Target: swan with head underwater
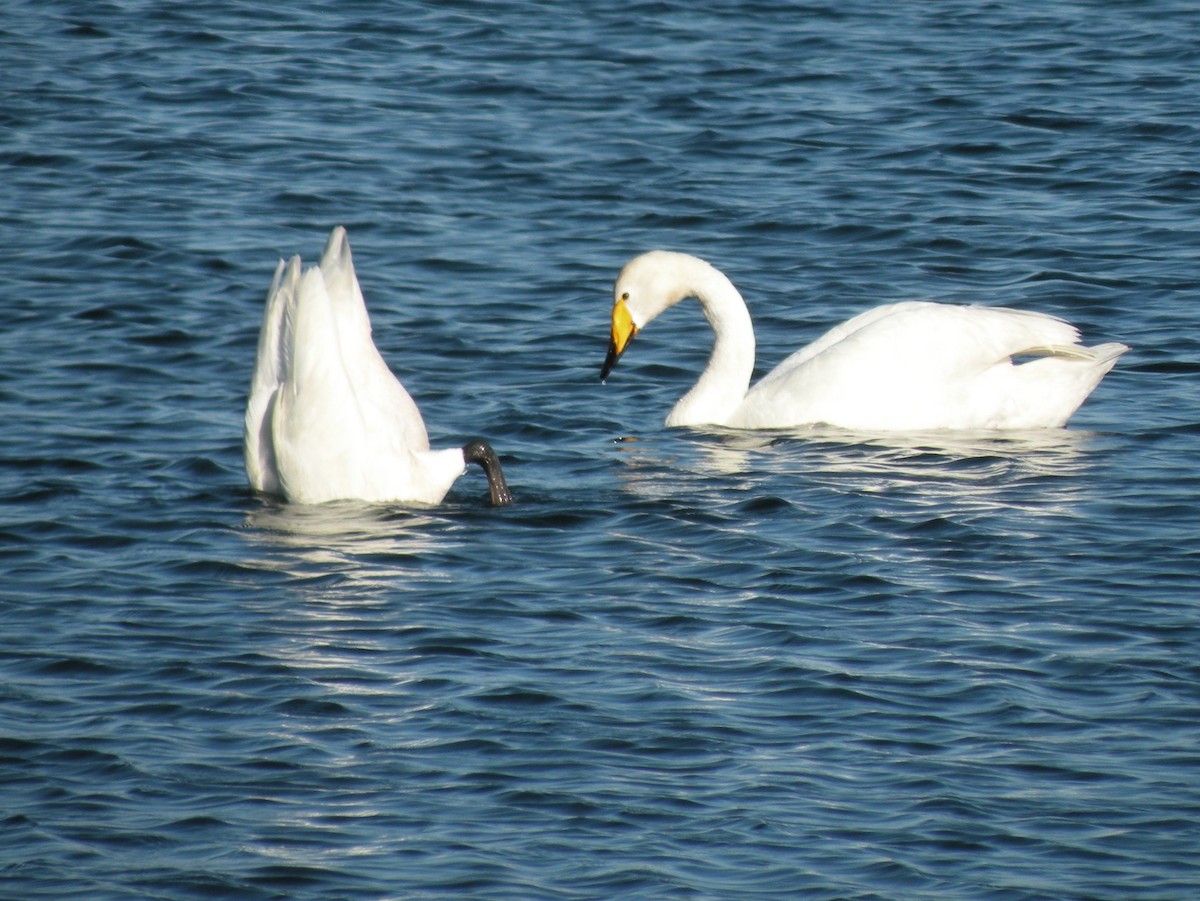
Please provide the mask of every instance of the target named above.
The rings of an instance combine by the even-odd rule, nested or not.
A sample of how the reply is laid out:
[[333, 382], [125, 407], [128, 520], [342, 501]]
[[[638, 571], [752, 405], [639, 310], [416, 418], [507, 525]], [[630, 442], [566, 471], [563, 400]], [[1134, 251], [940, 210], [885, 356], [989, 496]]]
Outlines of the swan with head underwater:
[[[750, 316], [740, 293], [721, 271], [694, 255], [654, 250], [630, 261], [615, 280], [610, 347], [600, 375], [603, 382], [638, 332], [664, 311], [687, 297], [696, 297], [716, 336], [711, 356], [699, 380], [676, 404], [664, 422], [668, 427], [712, 425], [743, 429], [781, 429], [818, 424], [860, 432], [946, 430], [1012, 430], [1062, 427], [1128, 347], [1118, 342], [1082, 347], [1075, 327], [1051, 315], [1009, 309], [910, 301], [875, 307], [836, 327], [792, 355], [750, 388], [756, 346]], [[1013, 357], [1032, 358], [1018, 364]]]
[[245, 421], [244, 452], [247, 475], [253, 489], [305, 504], [339, 500], [439, 504], [469, 463], [478, 463], [486, 472], [492, 504], [508, 504], [512, 499], [495, 452], [485, 440], [475, 439], [458, 448], [431, 450], [421, 413], [408, 393], [390, 370], [372, 341], [370, 321], [353, 265], [346, 231], [340, 226], [333, 229], [319, 264], [302, 273], [299, 256], [278, 264], [266, 302]]

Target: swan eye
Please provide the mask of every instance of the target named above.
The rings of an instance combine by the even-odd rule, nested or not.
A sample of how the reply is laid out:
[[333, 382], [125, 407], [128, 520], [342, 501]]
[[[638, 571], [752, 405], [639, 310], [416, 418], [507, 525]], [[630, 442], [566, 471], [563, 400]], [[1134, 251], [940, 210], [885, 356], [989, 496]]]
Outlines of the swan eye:
[[621, 296], [621, 300], [627, 302], [628, 302], [629, 298], [630, 297], [629, 292], [624, 292]]

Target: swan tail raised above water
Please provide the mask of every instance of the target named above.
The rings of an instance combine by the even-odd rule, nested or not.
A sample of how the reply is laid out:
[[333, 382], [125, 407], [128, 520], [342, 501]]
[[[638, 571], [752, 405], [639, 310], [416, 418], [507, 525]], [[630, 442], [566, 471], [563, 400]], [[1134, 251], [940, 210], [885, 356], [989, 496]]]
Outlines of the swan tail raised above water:
[[[332, 232], [322, 255], [319, 271], [329, 302], [329, 331], [320, 323], [312, 342], [297, 342], [298, 351], [315, 359], [321, 357], [338, 360], [343, 370], [346, 390], [354, 397], [354, 405], [371, 425], [370, 432], [389, 434], [392, 444], [414, 450], [427, 450], [429, 446], [427, 431], [417, 405], [390, 369], [373, 342], [371, 325], [361, 288], [355, 272], [346, 230], [339, 225]], [[336, 343], [318, 350], [322, 336]]]
[[302, 273], [299, 257], [279, 265], [268, 296], [246, 417], [245, 452], [247, 474], [253, 488], [301, 503], [318, 503], [330, 500], [403, 501], [438, 504], [470, 462], [478, 462], [486, 471], [493, 502], [506, 504], [511, 498], [494, 452], [482, 453], [473, 441], [460, 448], [431, 451], [423, 419], [415, 403], [385, 363], [372, 341], [370, 321], [353, 265], [345, 229], [334, 228], [319, 264]]
[[256, 360], [245, 418], [244, 439], [244, 453], [249, 483], [254, 490], [277, 494], [281, 491], [277, 476], [277, 470], [270, 430], [271, 415], [277, 390], [284, 381], [284, 373], [291, 364], [286, 352], [290, 344], [284, 340], [286, 309], [293, 304], [300, 280], [300, 257], [293, 257], [289, 263], [279, 260], [267, 297], [257, 347]]

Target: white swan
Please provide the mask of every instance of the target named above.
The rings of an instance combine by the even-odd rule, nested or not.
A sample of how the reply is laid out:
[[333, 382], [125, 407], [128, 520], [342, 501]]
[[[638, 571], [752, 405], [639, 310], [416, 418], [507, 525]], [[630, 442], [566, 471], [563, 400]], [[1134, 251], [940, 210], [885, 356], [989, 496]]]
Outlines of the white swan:
[[[635, 335], [660, 313], [687, 297], [696, 297], [716, 335], [712, 355], [700, 379], [677, 403], [665, 421], [667, 426], [719, 425], [737, 428], [782, 428], [819, 424], [861, 431], [969, 429], [1024, 429], [1062, 426], [1128, 348], [1119, 342], [1084, 348], [1075, 327], [1050, 315], [1007, 309], [911, 302], [880, 306], [856, 316], [795, 353], [750, 388], [756, 346], [752, 326], [744, 300], [728, 278], [707, 262], [686, 254], [654, 250], [629, 261], [615, 282], [610, 347], [600, 375], [604, 381]], [[1035, 358], [1016, 364], [1014, 356]]]
[[496, 456], [486, 441], [474, 440], [459, 448], [431, 451], [420, 411], [389, 369], [373, 343], [368, 315], [354, 269], [346, 233], [340, 226], [333, 229], [319, 264], [302, 273], [300, 256], [279, 263], [267, 298], [245, 419], [244, 456], [250, 487], [300, 503], [318, 503], [338, 499], [439, 504], [468, 463], [478, 462], [486, 471], [493, 505], [512, 501]]

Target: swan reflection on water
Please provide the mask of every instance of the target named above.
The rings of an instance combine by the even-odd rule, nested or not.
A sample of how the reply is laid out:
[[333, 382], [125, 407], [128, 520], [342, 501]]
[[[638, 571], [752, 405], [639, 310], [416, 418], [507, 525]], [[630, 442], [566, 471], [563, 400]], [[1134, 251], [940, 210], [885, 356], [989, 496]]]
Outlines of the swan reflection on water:
[[750, 492], [780, 494], [784, 485], [795, 487], [800, 496], [831, 490], [840, 495], [900, 497], [917, 506], [956, 505], [1066, 511], [1085, 490], [1076, 476], [1089, 470], [1090, 450], [1099, 440], [1097, 434], [1078, 430], [1051, 429], [1026, 431], [889, 433], [868, 436], [830, 428], [808, 428], [784, 431], [752, 431], [711, 428], [681, 436], [676, 434], [647, 440], [628, 438], [618, 441], [624, 490], [643, 497], [678, 498], [687, 493], [703, 495], [719, 503], [723, 492]]
[[[319, 578], [335, 573], [353, 583], [386, 581], [412, 574], [420, 562], [429, 558], [432, 551], [445, 548], [450, 541], [445, 528], [447, 518], [403, 508], [350, 501], [310, 505], [294, 504], [273, 500], [263, 500], [261, 506], [247, 512], [244, 523], [251, 543], [274, 551], [267, 557], [258, 558], [255, 565], [261, 568], [277, 570], [297, 578]], [[421, 566], [421, 573], [429, 577], [428, 567]]]

